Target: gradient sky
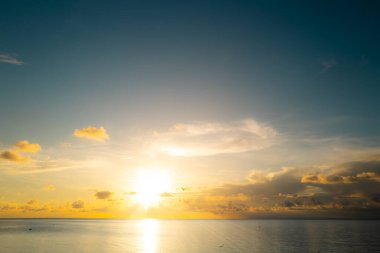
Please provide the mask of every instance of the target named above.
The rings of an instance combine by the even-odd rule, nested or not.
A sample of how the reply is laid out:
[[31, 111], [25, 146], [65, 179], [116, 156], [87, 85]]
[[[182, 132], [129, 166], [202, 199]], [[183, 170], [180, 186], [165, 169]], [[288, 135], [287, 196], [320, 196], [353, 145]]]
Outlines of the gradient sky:
[[[365, 218], [378, 217], [380, 212], [380, 65], [379, 4], [375, 1], [235, 1], [0, 1], [0, 217], [116, 217], [221, 218], [288, 217], [344, 217]], [[154, 205], [144, 206], [136, 199], [142, 187], [154, 185], [152, 177], [159, 179], [163, 175], [171, 180], [166, 186], [157, 188], [161, 195]]]

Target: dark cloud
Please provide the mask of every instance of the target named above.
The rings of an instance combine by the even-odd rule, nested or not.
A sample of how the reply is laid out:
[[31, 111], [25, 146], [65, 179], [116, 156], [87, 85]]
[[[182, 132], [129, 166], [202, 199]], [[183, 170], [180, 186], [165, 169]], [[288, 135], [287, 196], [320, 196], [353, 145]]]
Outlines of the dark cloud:
[[7, 203], [0, 203], [0, 211], [8, 211], [17, 209], [17, 207], [13, 205], [11, 205]]
[[292, 202], [288, 200], [285, 200], [283, 204], [283, 206], [287, 207], [291, 207], [295, 206], [295, 203]]
[[84, 206], [84, 202], [81, 200], [76, 200], [78, 201], [74, 201], [72, 204], [72, 208], [77, 209], [83, 208]]
[[39, 212], [46, 211], [52, 208], [50, 206], [46, 204], [40, 204], [38, 200], [32, 199], [27, 202], [25, 206], [25, 204], [18, 204], [16, 209], [22, 212]]
[[220, 214], [239, 213], [246, 212], [249, 208], [249, 206], [247, 204], [239, 202], [231, 201], [229, 201], [225, 204], [220, 204], [215, 207], [217, 207], [214, 211], [214, 213]]
[[26, 203], [29, 205], [33, 205], [38, 204], [38, 201], [34, 200], [31, 200]]
[[0, 159], [8, 160], [9, 161], [21, 163], [28, 162], [31, 160], [30, 157], [26, 156], [22, 156], [16, 151], [5, 151], [1, 153], [0, 154]]
[[112, 198], [110, 197], [114, 194], [112, 192], [108, 191], [99, 191], [95, 193], [95, 197], [98, 199], [107, 199]]
[[275, 171], [253, 171], [248, 178], [251, 183], [243, 184], [231, 184], [222, 186], [204, 191], [201, 196], [196, 197], [186, 203], [194, 210], [200, 210], [212, 212], [216, 214], [239, 213], [244, 217], [263, 216], [267, 215], [273, 217], [274, 213], [279, 217], [290, 215], [295, 217], [354, 218], [380, 217], [380, 159], [373, 159], [364, 161], [356, 161], [326, 168], [285, 168]]

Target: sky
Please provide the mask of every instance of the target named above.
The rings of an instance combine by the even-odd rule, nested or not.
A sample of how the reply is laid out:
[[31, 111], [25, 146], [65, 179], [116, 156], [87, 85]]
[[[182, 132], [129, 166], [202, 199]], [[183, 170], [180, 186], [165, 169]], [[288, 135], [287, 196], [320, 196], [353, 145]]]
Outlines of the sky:
[[379, 218], [380, 210], [380, 87], [380, 19], [377, 1], [147, 1], [69, 1], [0, 1], [0, 217], [115, 218], [205, 218], [209, 219], [292, 218]]

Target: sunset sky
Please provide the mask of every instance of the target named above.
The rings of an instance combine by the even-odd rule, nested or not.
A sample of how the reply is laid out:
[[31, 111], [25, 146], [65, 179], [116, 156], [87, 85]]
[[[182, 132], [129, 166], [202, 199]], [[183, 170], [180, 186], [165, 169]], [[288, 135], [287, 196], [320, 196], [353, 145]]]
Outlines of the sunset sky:
[[379, 4], [375, 1], [147, 1], [78, 1], [0, 1], [0, 218], [14, 217], [137, 218], [153, 217], [159, 218], [380, 218], [380, 25]]

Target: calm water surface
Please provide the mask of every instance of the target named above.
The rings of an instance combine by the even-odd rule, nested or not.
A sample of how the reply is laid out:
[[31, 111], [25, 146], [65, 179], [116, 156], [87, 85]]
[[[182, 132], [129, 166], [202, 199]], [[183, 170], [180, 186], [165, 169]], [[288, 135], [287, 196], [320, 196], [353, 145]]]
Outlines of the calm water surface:
[[17, 220], [0, 220], [0, 253], [73, 253], [89, 252], [93, 253], [140, 252], [145, 253], [166, 252], [200, 253], [233, 252], [345, 252], [380, 252], [380, 221], [287, 220], [182, 220], [68, 220], [62, 219], [58, 220], [21, 219]]

